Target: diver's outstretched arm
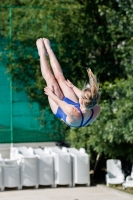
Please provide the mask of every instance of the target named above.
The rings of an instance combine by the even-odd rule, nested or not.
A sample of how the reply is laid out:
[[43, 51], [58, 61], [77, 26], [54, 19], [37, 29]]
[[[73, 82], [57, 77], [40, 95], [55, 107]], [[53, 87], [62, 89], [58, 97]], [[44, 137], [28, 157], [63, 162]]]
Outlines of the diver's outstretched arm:
[[71, 89], [73, 89], [74, 92], [78, 98], [82, 96], [83, 93], [82, 90], [81, 90], [74, 85], [73, 85], [67, 78], [66, 83]]

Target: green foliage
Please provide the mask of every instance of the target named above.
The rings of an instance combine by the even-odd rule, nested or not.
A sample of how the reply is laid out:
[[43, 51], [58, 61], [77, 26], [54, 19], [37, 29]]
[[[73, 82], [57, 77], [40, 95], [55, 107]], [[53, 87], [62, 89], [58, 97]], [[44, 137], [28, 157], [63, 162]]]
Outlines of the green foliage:
[[43, 95], [43, 90], [45, 83], [40, 73], [39, 60], [37, 53], [35, 42], [37, 38], [43, 37], [47, 37], [51, 40], [51, 44], [62, 66], [65, 76], [81, 88], [88, 77], [84, 69], [90, 67], [97, 76], [101, 87], [101, 102], [100, 100], [101, 111], [100, 115], [96, 121], [90, 126], [78, 129], [66, 129], [64, 124], [62, 131], [68, 133], [68, 139], [74, 147], [85, 147], [90, 154], [97, 153], [103, 154], [109, 157], [115, 157], [124, 156], [133, 161], [132, 155], [133, 135], [133, 103], [132, 105], [133, 89], [132, 83], [133, 75], [133, 52], [132, 48], [133, 42], [133, 11], [133, 4], [132, 0], [118, 0], [114, 1], [96, 0], [71, 0], [65, 1], [61, 0], [51, 1], [45, 0], [41, 1], [33, 0], [28, 1], [18, 0], [10, 1], [6, 0], [6, 2], [2, 1], [1, 5], [6, 5], [19, 6], [19, 8], [13, 8], [11, 17], [11, 10], [6, 8], [0, 8], [0, 18], [2, 26], [0, 30], [0, 36], [6, 38], [8, 42], [5, 51], [10, 61], [6, 63], [9, 74], [10, 72], [14, 80], [16, 89], [22, 89], [26, 90], [31, 99], [38, 101], [43, 109], [48, 106], [47, 97]]
[[133, 156], [132, 158], [133, 150], [133, 114], [132, 110], [133, 110], [132, 98], [133, 94], [133, 90], [132, 77], [129, 77], [128, 80], [121, 80], [117, 81], [113, 84], [107, 83], [104, 84], [103, 88], [110, 98], [103, 100], [100, 104], [101, 108], [101, 112], [99, 117], [92, 125], [79, 129], [70, 129], [70, 135], [68, 135], [68, 140], [71, 141], [72, 145], [78, 147], [83, 147], [93, 156], [94, 156], [93, 152], [96, 152], [102, 155], [103, 153], [106, 157], [115, 158], [121, 157], [123, 156], [127, 159], [133, 162]]
[[47, 107], [43, 110], [41, 110], [39, 119], [40, 123], [40, 127], [42, 131], [44, 131], [47, 136], [53, 141], [57, 141], [56, 140], [60, 141], [64, 141], [65, 139], [65, 133], [66, 131], [68, 126], [62, 122], [56, 119], [56, 118], [52, 113], [51, 109], [48, 107]]

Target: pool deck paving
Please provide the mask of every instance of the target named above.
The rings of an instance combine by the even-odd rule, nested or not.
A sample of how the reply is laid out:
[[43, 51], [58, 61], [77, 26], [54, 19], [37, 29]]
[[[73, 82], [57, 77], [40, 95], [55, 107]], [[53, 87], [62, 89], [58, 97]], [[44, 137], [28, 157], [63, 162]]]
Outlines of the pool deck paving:
[[133, 195], [107, 187], [103, 185], [95, 185], [97, 186], [83, 187], [75, 187], [71, 188], [67, 187], [47, 188], [32, 189], [14, 190], [6, 190], [2, 192], [0, 192], [0, 200], [133, 200]]

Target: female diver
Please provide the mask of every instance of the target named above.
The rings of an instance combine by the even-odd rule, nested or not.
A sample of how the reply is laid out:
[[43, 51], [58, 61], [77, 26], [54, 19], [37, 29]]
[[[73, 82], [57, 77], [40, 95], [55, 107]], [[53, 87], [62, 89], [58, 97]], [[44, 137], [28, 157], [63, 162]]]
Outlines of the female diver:
[[[87, 71], [89, 78], [90, 84], [87, 84], [86, 87], [81, 90], [74, 86], [70, 81], [65, 79], [63, 72], [57, 59], [52, 49], [51, 48], [49, 40], [45, 38], [41, 38], [36, 41], [36, 43], [37, 47], [39, 56], [40, 56], [40, 62], [42, 75], [45, 80], [47, 85], [48, 86], [44, 88], [44, 93], [48, 96], [48, 100], [52, 111], [56, 117], [61, 119], [62, 120], [68, 125], [71, 127], [76, 127], [74, 128], [82, 127], [86, 126], [91, 123], [96, 119], [100, 112], [100, 107], [98, 104], [100, 96], [99, 93], [99, 87], [95, 77], [90, 68]], [[52, 71], [51, 70], [48, 64], [46, 56], [48, 54]]]

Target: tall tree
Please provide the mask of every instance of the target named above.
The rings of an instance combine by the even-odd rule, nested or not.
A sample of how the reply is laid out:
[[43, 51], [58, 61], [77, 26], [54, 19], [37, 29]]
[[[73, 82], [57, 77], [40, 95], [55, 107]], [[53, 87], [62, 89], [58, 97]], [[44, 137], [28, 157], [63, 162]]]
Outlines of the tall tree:
[[[50, 1], [46, 0], [42, 1], [33, 0], [29, 1], [17, 0], [12, 1], [12, 4], [7, 0], [5, 4], [4, 0], [2, 5], [10, 5], [14, 6], [11, 14], [11, 9], [4, 8], [0, 8], [0, 18], [2, 26], [0, 33], [1, 37], [6, 37], [9, 45], [11, 41], [11, 51], [8, 50], [10, 60], [7, 64], [7, 68], [15, 81], [15, 87], [18, 89], [24, 88], [31, 98], [39, 102], [43, 109], [47, 104], [47, 100], [43, 93], [43, 88], [45, 84], [40, 72], [39, 62], [35, 42], [38, 37], [47, 37], [51, 40], [51, 44], [59, 60], [64, 71], [65, 76], [71, 80], [75, 84], [82, 88], [86, 79], [89, 80], [84, 69], [90, 67], [98, 77], [101, 87], [101, 113], [98, 119], [91, 126], [80, 129], [70, 129], [69, 139], [74, 145], [87, 147], [88, 151], [92, 149], [97, 152], [106, 154], [108, 156], [128, 155], [131, 160], [132, 150], [133, 133], [132, 129], [133, 125], [132, 102], [132, 74], [133, 70], [132, 57], [132, 45], [133, 41], [132, 39], [133, 31], [132, 27], [133, 15], [132, 10], [133, 4], [132, 0], [107, 1], [103, 0], [75, 0], [61, 1], [63, 0]], [[125, 144], [126, 150], [122, 151]], [[12, 34], [9, 38], [9, 33], [11, 34], [12, 29]]]

